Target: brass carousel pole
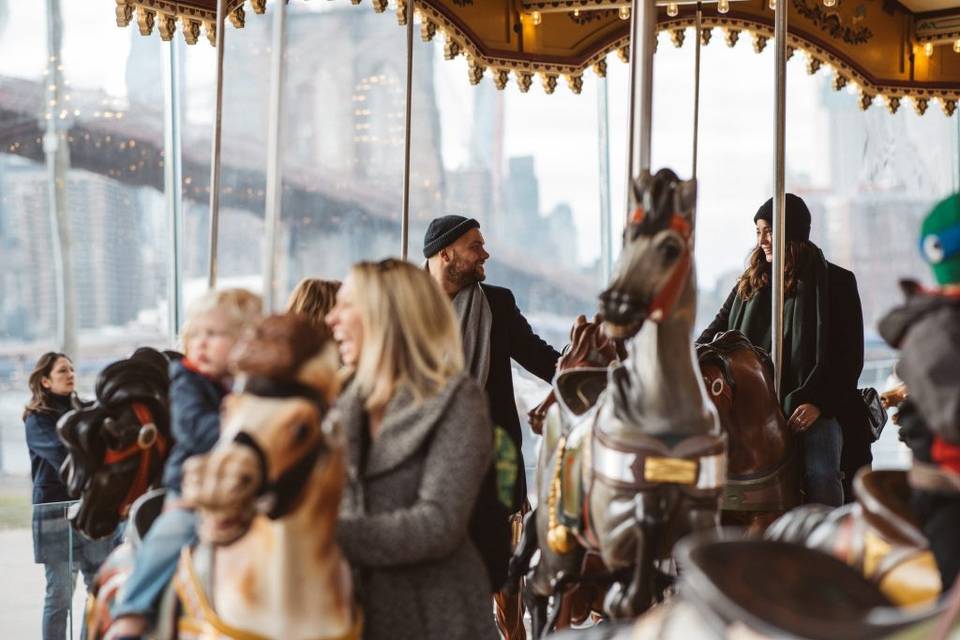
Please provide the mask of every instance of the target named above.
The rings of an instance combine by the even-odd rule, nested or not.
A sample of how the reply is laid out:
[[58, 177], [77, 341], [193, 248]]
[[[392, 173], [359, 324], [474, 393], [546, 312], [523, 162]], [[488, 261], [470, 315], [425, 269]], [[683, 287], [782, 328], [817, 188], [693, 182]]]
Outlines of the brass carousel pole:
[[56, 315], [57, 344], [60, 351], [76, 357], [75, 299], [70, 254], [71, 245], [67, 201], [67, 177], [70, 161], [67, 134], [73, 118], [65, 106], [63, 68], [61, 49], [63, 33], [63, 24], [59, 0], [47, 0], [47, 94], [43, 143], [47, 170], [48, 204], [51, 231], [52, 257], [55, 275]]
[[209, 230], [209, 255], [208, 288], [215, 288], [217, 280], [220, 196], [221, 134], [222, 108], [223, 102], [223, 74], [225, 23], [225, 0], [217, 0], [216, 23], [215, 27], [216, 57], [216, 91], [211, 160]]
[[695, 66], [693, 139], [692, 162], [692, 178], [696, 180], [698, 172], [699, 119], [701, 64], [702, 11], [702, 3], [697, 1], [695, 20]]
[[[631, 15], [632, 24], [630, 60], [631, 66], [628, 136], [627, 215], [630, 215], [635, 206], [633, 190], [633, 180], [651, 169], [651, 146], [653, 95], [653, 69], [657, 35], [656, 24], [656, 0], [632, 0]], [[639, 127], [635, 123], [637, 102], [639, 102]], [[639, 128], [639, 138], [635, 140], [634, 131]], [[634, 166], [635, 153], [637, 162]]]
[[785, 132], [786, 96], [786, 70], [787, 0], [777, 0], [775, 11], [775, 49], [774, 53], [775, 75], [775, 122], [774, 141], [775, 145], [774, 184], [772, 227], [773, 242], [772, 285], [772, 337], [771, 354], [774, 366], [777, 392], [780, 394], [782, 367], [783, 332], [785, 228]]
[[264, 254], [263, 305], [267, 313], [273, 312], [275, 306], [277, 238], [282, 208], [282, 160], [280, 152], [282, 129], [284, 68], [284, 58], [286, 46], [286, 2], [282, 0], [274, 3], [271, 61], [271, 79], [268, 112], [267, 146], [266, 205], [265, 217], [266, 243]]
[[413, 40], [414, 0], [406, 0], [405, 10], [406, 16], [406, 67], [405, 122], [403, 192], [401, 227], [401, 259], [406, 260], [408, 255], [409, 218], [411, 169], [411, 131], [413, 68]]
[[166, 201], [169, 234], [168, 277], [168, 334], [171, 345], [175, 345], [182, 320], [182, 175], [180, 78], [180, 54], [178, 41], [174, 37], [168, 44], [168, 49], [163, 51], [164, 103], [164, 190]]

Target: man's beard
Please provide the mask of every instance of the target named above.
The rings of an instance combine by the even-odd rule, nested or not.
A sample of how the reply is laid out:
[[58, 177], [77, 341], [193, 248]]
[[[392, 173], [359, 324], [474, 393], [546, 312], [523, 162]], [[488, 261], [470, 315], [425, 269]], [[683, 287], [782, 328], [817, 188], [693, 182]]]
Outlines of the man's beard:
[[485, 279], [485, 275], [481, 270], [480, 264], [469, 265], [456, 254], [446, 269], [446, 277], [448, 281], [460, 288], [481, 282]]

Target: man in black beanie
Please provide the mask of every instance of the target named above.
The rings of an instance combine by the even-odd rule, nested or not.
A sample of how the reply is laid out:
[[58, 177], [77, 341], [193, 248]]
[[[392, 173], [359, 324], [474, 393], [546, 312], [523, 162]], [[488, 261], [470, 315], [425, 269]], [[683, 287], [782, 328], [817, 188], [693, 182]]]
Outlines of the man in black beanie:
[[[480, 549], [487, 562], [495, 590], [504, 582], [510, 551], [508, 538], [504, 548], [502, 541], [508, 514], [521, 511], [526, 495], [524, 468], [521, 452], [521, 430], [515, 402], [511, 366], [511, 359], [544, 381], [552, 381], [560, 354], [536, 335], [518, 308], [511, 290], [482, 283], [485, 279], [484, 263], [489, 258], [477, 220], [448, 214], [431, 221], [425, 235], [423, 252], [430, 274], [451, 298], [460, 323], [466, 368], [487, 392], [493, 425], [504, 430], [515, 448], [517, 467], [512, 490], [498, 498], [496, 486], [490, 487], [491, 475], [482, 490], [471, 528], [478, 546], [497, 543], [497, 549]], [[496, 503], [501, 505], [502, 518], [495, 517]], [[490, 560], [494, 555], [501, 558], [492, 567]]]

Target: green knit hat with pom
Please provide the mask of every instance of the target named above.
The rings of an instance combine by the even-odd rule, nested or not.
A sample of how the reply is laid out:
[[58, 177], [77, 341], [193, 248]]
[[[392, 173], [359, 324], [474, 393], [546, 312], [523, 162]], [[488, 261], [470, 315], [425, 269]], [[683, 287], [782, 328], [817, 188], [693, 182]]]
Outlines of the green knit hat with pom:
[[938, 203], [923, 220], [920, 237], [920, 249], [926, 261], [930, 264], [937, 282], [941, 285], [960, 284], [960, 194], [954, 194]]

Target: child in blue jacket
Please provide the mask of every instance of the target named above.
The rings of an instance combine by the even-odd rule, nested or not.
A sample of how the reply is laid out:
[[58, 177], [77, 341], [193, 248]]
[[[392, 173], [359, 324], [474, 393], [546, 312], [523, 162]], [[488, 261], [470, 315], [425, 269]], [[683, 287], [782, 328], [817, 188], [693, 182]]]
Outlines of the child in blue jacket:
[[181, 504], [180, 495], [184, 461], [191, 456], [207, 453], [219, 439], [221, 402], [228, 392], [232, 381], [228, 365], [230, 351], [244, 330], [252, 326], [261, 317], [261, 302], [259, 297], [241, 288], [210, 292], [191, 306], [188, 321], [184, 331], [185, 359], [170, 365], [170, 401], [174, 444], [164, 470], [163, 484], [167, 490], [163, 512], [151, 526], [135, 558], [134, 569], [113, 607], [115, 622], [110, 632], [121, 637], [142, 635], [155, 618], [157, 605], [166, 586], [173, 577], [181, 549], [196, 542], [196, 516]]

